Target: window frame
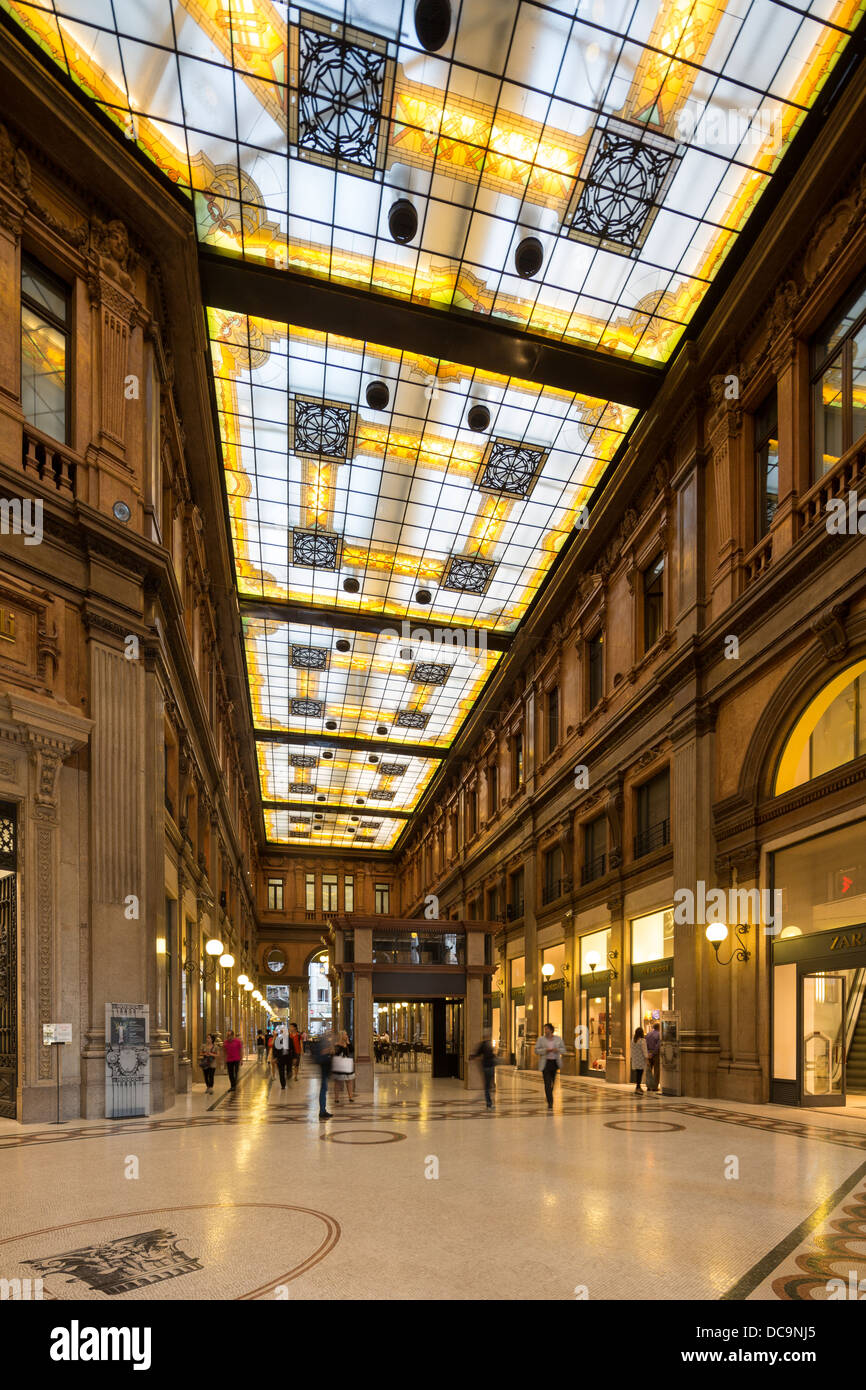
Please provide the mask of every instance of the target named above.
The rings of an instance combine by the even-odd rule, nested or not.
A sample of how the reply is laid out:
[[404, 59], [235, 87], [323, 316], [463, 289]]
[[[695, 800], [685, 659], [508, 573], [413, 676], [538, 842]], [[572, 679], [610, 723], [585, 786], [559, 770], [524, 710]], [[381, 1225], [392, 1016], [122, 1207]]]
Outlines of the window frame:
[[[779, 444], [778, 437], [778, 389], [775, 383], [752, 413], [754, 441], [753, 445], [756, 480], [755, 495], [756, 508], [755, 521], [757, 543], [768, 534], [778, 508]], [[767, 463], [770, 458], [770, 444], [775, 444], [776, 496], [772, 515], [767, 519]], [[772, 422], [763, 429], [758, 429], [762, 414], [773, 401]]]
[[[655, 556], [641, 571], [643, 646], [644, 654], [650, 651], [663, 637], [665, 630], [665, 585], [666, 557], [663, 548]], [[654, 635], [650, 632], [649, 621], [650, 612], [657, 614], [657, 629]], [[649, 586], [650, 580], [653, 584], [658, 580], [658, 592], [650, 592]]]
[[[853, 438], [854, 403], [853, 396], [853, 345], [859, 332], [866, 328], [866, 280], [861, 279], [847, 296], [839, 301], [811, 337], [809, 345], [811, 478], [812, 483], [817, 482], [836, 466], [833, 462], [819, 473], [817, 467], [818, 441], [816, 432], [819, 416], [819, 397], [822, 378], [838, 362], [841, 371], [842, 423], [841, 458], [856, 444], [866, 431]], [[817, 354], [819, 341], [827, 336], [830, 326], [844, 319], [862, 298], [863, 306], [860, 313], [836, 344], [819, 359]]]
[[[390, 915], [390, 894], [391, 886], [390, 882], [374, 882], [374, 911], [376, 915]], [[384, 902], [384, 906], [379, 905]]]
[[[19, 274], [19, 369], [21, 373], [20, 390], [21, 409], [24, 414], [23, 388], [24, 384], [23, 351], [24, 347], [23, 326], [23, 311], [25, 307], [63, 335], [65, 340], [64, 377], [63, 437], [58, 439], [24, 415], [27, 424], [44, 436], [63, 446], [69, 446], [71, 431], [71, 413], [74, 396], [72, 390], [72, 347], [73, 339], [71, 319], [72, 299], [71, 287], [30, 253], [23, 251], [20, 259]], [[47, 284], [63, 297], [65, 305], [65, 318], [61, 321], [54, 313], [32, 299], [24, 290], [24, 278], [25, 268], [35, 278], [44, 278]]]
[[[267, 881], [267, 893], [268, 911], [279, 912], [284, 912], [284, 879], [276, 877], [269, 877]], [[277, 888], [279, 892], [274, 892]], [[275, 901], [278, 897], [279, 901]]]
[[560, 745], [560, 686], [556, 684], [547, 689], [545, 703], [545, 748], [546, 756], [551, 756]]
[[306, 872], [305, 877], [305, 911], [315, 913], [317, 909], [316, 906], [316, 877], [315, 873]]
[[[604, 674], [604, 627], [599, 627], [591, 636], [587, 637], [585, 644], [586, 658], [586, 687], [587, 713], [591, 713], [603, 702], [605, 685]], [[597, 698], [593, 699], [593, 671], [599, 671], [600, 689]], [[601, 659], [594, 666], [593, 657], [593, 651], [598, 651]]]

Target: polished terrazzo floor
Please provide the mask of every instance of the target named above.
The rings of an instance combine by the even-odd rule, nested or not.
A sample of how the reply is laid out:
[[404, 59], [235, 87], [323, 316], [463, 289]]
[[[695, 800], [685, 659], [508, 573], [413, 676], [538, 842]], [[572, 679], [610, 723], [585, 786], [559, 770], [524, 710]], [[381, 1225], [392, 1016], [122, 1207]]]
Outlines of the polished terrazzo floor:
[[850, 1108], [843, 1114], [633, 1095], [630, 1088], [566, 1078], [549, 1115], [538, 1074], [499, 1069], [495, 1110], [456, 1082], [378, 1068], [375, 1093], [335, 1107], [327, 1124], [316, 1120], [316, 1077], [309, 1065], [284, 1094], [255, 1061], [245, 1066], [235, 1095], [220, 1076], [212, 1099], [198, 1086], [171, 1111], [150, 1119], [26, 1127], [0, 1121], [0, 1182], [6, 1197], [0, 1215], [0, 1278], [42, 1278], [45, 1299], [361, 1298], [824, 1299], [832, 1277], [866, 1279], [866, 1120]]

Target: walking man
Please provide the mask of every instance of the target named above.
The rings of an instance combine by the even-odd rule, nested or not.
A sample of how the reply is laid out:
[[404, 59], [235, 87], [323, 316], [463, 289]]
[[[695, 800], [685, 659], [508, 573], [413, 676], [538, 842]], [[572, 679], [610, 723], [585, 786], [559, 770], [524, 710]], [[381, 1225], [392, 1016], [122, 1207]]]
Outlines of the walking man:
[[485, 1030], [482, 1040], [473, 1056], [480, 1059], [484, 1078], [485, 1099], [487, 1108], [493, 1108], [492, 1094], [494, 1089], [494, 1074], [496, 1062], [496, 1054], [489, 1030]]
[[645, 1039], [648, 1059], [647, 1075], [646, 1079], [648, 1092], [659, 1092], [660, 1078], [660, 1040], [659, 1021], [654, 1019], [650, 1030], [647, 1034]]
[[288, 1025], [282, 1020], [275, 1029], [273, 1047], [273, 1056], [276, 1061], [278, 1070], [281, 1090], [285, 1092], [287, 1069], [291, 1070], [292, 1060], [292, 1048]]
[[303, 1042], [301, 1034], [296, 1023], [289, 1024], [289, 1039], [291, 1047], [290, 1058], [292, 1076], [295, 1081], [299, 1080], [299, 1072]]
[[565, 1046], [561, 1037], [555, 1033], [552, 1024], [548, 1023], [544, 1025], [543, 1035], [536, 1041], [535, 1052], [541, 1059], [539, 1065], [542, 1071], [548, 1112], [553, 1110], [553, 1093], [555, 1080], [561, 1065], [561, 1058], [565, 1053]]
[[314, 1063], [319, 1067], [320, 1073], [319, 1108], [319, 1120], [331, 1118], [331, 1114], [326, 1110], [328, 1086], [331, 1074], [334, 1051], [333, 1036], [330, 1030], [326, 1030], [313, 1039], [311, 1053]]

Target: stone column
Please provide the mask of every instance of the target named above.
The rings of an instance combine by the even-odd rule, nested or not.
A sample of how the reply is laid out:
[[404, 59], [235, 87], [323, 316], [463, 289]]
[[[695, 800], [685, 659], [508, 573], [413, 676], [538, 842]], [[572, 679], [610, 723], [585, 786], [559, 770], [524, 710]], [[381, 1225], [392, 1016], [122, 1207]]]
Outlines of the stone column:
[[483, 1024], [483, 1001], [484, 981], [487, 973], [484, 967], [484, 951], [485, 933], [478, 931], [466, 931], [466, 990], [464, 1036], [464, 1088], [475, 1090], [483, 1087], [483, 1076], [479, 1061], [470, 1059], [482, 1038]]
[[605, 1079], [608, 1083], [621, 1084], [629, 1080], [630, 1070], [627, 1064], [627, 1041], [625, 1035], [625, 1016], [628, 1002], [625, 996], [624, 945], [624, 896], [620, 890], [607, 900], [610, 917], [610, 927], [609, 950], [614, 960], [606, 962], [611, 974], [609, 992], [609, 1006], [610, 1012], [608, 1054]]
[[357, 927], [354, 932], [355, 1016], [355, 1036], [354, 1040], [356, 1085], [357, 1090], [373, 1092], [372, 1013], [373, 998], [372, 993], [372, 929], [368, 927]]
[[741, 504], [739, 479], [741, 475], [740, 458], [742, 442], [742, 415], [738, 398], [730, 399], [726, 396], [725, 378], [716, 376], [710, 380], [716, 412], [712, 422], [710, 433], [718, 541], [718, 556], [716, 570], [711, 582], [711, 604], [713, 617], [719, 616], [730, 607], [737, 595], [739, 566], [742, 560], [742, 535], [740, 531]]
[[541, 1009], [542, 1005], [538, 954], [536, 908], [537, 855], [533, 841], [530, 854], [524, 865], [524, 946], [525, 968], [525, 1069], [532, 1069], [535, 1064], [534, 1048], [542, 1024]]

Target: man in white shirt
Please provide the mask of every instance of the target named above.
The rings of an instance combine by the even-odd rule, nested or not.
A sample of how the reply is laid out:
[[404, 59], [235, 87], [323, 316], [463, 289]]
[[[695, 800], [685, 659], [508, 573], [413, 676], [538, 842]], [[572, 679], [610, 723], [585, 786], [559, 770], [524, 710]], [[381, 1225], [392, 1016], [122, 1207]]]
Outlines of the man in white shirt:
[[553, 1111], [553, 1090], [556, 1077], [561, 1065], [561, 1058], [566, 1050], [562, 1038], [554, 1032], [553, 1024], [546, 1023], [542, 1034], [536, 1042], [535, 1053], [541, 1057], [540, 1066], [542, 1071], [548, 1110]]

